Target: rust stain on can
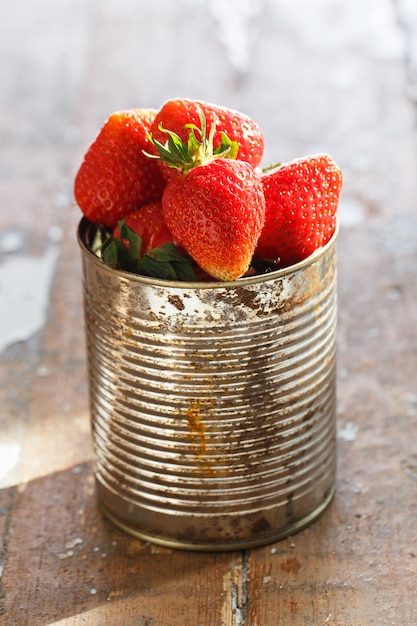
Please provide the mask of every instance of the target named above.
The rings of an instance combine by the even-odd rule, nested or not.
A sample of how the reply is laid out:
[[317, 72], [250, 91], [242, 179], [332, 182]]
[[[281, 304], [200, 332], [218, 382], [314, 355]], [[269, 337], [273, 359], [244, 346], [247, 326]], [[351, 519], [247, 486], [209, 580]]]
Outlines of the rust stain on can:
[[206, 451], [205, 432], [205, 427], [204, 423], [201, 418], [200, 414], [201, 406], [201, 400], [190, 400], [190, 405], [186, 412], [187, 418], [189, 423], [192, 436], [198, 440], [198, 452], [200, 455], [204, 455]]
[[197, 465], [205, 469], [209, 475], [214, 473], [213, 468], [206, 458], [206, 427], [204, 417], [204, 409], [213, 405], [212, 401], [205, 403], [200, 399], [191, 400], [190, 398], [186, 414], [190, 429], [190, 436], [193, 443], [193, 448]]
[[229, 550], [263, 544], [288, 536], [315, 520], [329, 504], [334, 492], [336, 460], [336, 393], [335, 389], [337, 312], [335, 236], [319, 253], [290, 268], [229, 283], [178, 283], [141, 277], [108, 269], [90, 250], [94, 227], [82, 219], [78, 236], [82, 253], [86, 336], [96, 484], [99, 503], [108, 517], [131, 534], [166, 546], [200, 550]]

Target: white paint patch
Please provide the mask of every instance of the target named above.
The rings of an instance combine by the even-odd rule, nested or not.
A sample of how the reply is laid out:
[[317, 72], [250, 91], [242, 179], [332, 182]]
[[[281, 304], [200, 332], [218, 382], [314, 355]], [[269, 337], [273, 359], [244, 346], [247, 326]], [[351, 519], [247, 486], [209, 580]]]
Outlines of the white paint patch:
[[48, 309], [48, 298], [58, 255], [58, 249], [56, 233], [52, 233], [50, 244], [43, 255], [38, 257], [18, 253], [21, 247], [18, 233], [2, 235], [0, 243], [0, 251], [8, 253], [14, 252], [0, 263], [0, 309], [1, 313], [0, 336], [0, 354], [13, 343], [27, 340], [44, 326]]
[[8, 475], [18, 464], [20, 457], [21, 449], [19, 445], [11, 443], [13, 444], [0, 444], [0, 487], [6, 486], [5, 481]]
[[344, 441], [355, 441], [359, 430], [359, 427], [355, 424], [351, 422], [347, 422], [338, 432], [338, 439]]
[[65, 548], [70, 549], [71, 549], [79, 545], [83, 544], [83, 539], [79, 537], [77, 537], [74, 539], [69, 541], [65, 544]]

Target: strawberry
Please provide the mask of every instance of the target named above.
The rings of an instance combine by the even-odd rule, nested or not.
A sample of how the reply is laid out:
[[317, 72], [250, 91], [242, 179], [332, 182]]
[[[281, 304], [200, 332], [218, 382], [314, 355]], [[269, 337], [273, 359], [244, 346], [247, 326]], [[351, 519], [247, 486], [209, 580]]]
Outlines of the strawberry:
[[164, 182], [157, 164], [143, 154], [143, 150], [149, 150], [150, 144], [147, 135], [157, 112], [151, 109], [133, 109], [113, 113], [104, 124], [96, 138], [89, 148], [75, 177], [74, 190], [75, 198], [84, 215], [93, 223], [114, 227], [118, 221], [142, 205], [161, 199], [164, 186]]
[[[260, 165], [264, 149], [264, 136], [259, 126], [248, 116], [235, 110], [196, 100], [178, 99], [165, 101], [157, 114], [151, 126], [151, 134], [156, 141], [164, 142], [164, 129], [168, 129], [173, 132], [185, 143], [188, 138], [188, 124], [198, 124], [200, 120], [200, 110], [202, 110], [206, 119], [207, 127], [211, 127], [215, 119], [217, 120], [216, 134], [213, 138], [213, 149], [218, 148], [221, 144], [225, 133], [232, 142], [237, 142], [238, 151], [237, 156], [239, 160], [245, 161], [256, 167]], [[160, 161], [160, 167], [167, 181], [178, 175], [178, 171], [168, 168], [165, 162]], [[235, 157], [237, 155], [232, 154], [227, 156]]]
[[205, 271], [216, 279], [225, 281], [237, 279], [247, 271], [264, 221], [265, 205], [260, 177], [250, 165], [242, 161], [219, 158], [206, 165], [201, 165], [169, 183], [165, 189], [162, 199], [164, 218], [175, 239], [197, 263]]
[[293, 264], [307, 257], [329, 240], [335, 231], [338, 202], [342, 186], [342, 172], [328, 155], [317, 155], [303, 158], [284, 164], [262, 174], [262, 182], [266, 205], [265, 225], [260, 236], [254, 256], [258, 259], [278, 260], [281, 267]]
[[[162, 210], [162, 206], [161, 202], [156, 202], [144, 206], [128, 214], [124, 219], [124, 223], [134, 231], [141, 239], [141, 243], [140, 254], [143, 255], [149, 251], [157, 247], [173, 241], [172, 236], [164, 220]], [[114, 229], [113, 236], [120, 239], [120, 232], [118, 224]], [[123, 239], [123, 243], [127, 245], [127, 241]]]
[[230, 281], [237, 279], [248, 270], [265, 219], [265, 203], [260, 175], [248, 162], [224, 157], [230, 153], [236, 154], [236, 144], [223, 135], [221, 144], [214, 148], [213, 141], [216, 130], [216, 120], [214, 120], [208, 135], [204, 111], [199, 108], [200, 126], [191, 124], [187, 146], [177, 134], [168, 129], [164, 131], [169, 137], [165, 145], [151, 137], [162, 159], [172, 167], [178, 167], [182, 172], [168, 183], [163, 193], [162, 202], [164, 219], [175, 240], [195, 261], [202, 269], [217, 280]]

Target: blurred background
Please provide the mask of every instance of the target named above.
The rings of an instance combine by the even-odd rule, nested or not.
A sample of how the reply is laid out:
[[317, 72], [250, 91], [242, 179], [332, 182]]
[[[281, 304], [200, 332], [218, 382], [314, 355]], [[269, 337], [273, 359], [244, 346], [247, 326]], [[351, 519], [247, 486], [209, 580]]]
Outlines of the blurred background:
[[[410, 154], [404, 149], [411, 130], [415, 129], [416, 67], [416, 9], [413, 0], [193, 0], [138, 2], [134, 0], [61, 0], [58, 5], [50, 0], [2, 0], [0, 7], [1, 61], [1, 207], [14, 205], [15, 221], [22, 212], [17, 205], [15, 184], [21, 190], [19, 204], [33, 206], [32, 217], [25, 217], [26, 228], [43, 222], [55, 223], [71, 192], [72, 177], [85, 150], [108, 115], [117, 108], [158, 107], [165, 99], [177, 96], [195, 97], [237, 108], [254, 117], [263, 128], [267, 141], [265, 164], [325, 149], [341, 162], [346, 175], [345, 197], [353, 197], [367, 186], [367, 198], [354, 198], [369, 208], [369, 204], [383, 203], [389, 191], [398, 190], [400, 203], [411, 185], [406, 176]], [[48, 208], [46, 198], [56, 206]]]

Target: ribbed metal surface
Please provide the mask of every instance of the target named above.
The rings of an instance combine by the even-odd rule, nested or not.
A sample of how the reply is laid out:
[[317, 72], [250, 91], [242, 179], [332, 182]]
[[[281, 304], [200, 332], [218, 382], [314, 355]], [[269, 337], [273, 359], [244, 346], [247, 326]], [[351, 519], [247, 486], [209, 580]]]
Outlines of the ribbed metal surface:
[[229, 284], [184, 284], [150, 280], [107, 269], [87, 248], [92, 227], [83, 219], [78, 236], [83, 252], [85, 311], [91, 405], [98, 497], [107, 515], [131, 533], [162, 543], [199, 549], [227, 549], [264, 543], [294, 532], [316, 518], [332, 497], [335, 475], [335, 397], [336, 277], [334, 240], [314, 258], [286, 270]]

